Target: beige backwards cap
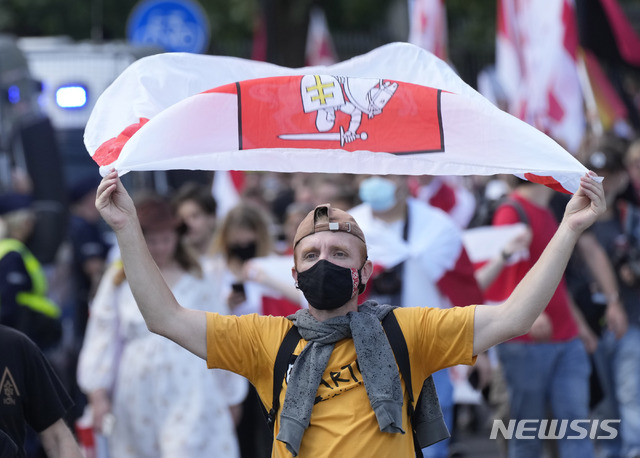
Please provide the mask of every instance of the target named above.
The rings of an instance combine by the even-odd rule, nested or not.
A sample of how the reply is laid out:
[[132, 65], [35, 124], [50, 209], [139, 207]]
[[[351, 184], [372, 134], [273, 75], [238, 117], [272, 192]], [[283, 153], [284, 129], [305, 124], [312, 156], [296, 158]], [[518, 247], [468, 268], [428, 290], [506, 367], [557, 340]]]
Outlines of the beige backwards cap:
[[293, 247], [295, 248], [301, 239], [317, 232], [326, 231], [346, 232], [358, 238], [366, 245], [364, 234], [353, 217], [345, 211], [336, 208], [332, 208], [329, 204], [321, 204], [311, 211], [306, 216], [299, 225], [294, 238]]

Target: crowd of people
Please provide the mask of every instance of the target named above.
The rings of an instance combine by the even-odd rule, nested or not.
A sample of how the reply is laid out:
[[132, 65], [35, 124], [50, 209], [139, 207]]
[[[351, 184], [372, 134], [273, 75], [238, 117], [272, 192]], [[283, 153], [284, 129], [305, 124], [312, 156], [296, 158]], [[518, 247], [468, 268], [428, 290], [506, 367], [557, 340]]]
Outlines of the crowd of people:
[[[414, 373], [430, 375], [436, 388], [443, 419], [452, 437], [421, 449], [425, 457], [449, 457], [457, 441], [456, 392], [461, 387], [454, 367], [475, 362], [462, 383], [470, 382], [497, 419], [621, 419], [616, 440], [512, 440], [500, 443], [505, 457], [541, 457], [546, 447], [563, 457], [640, 457], [640, 275], [640, 140], [627, 140], [611, 135], [586, 144], [577, 158], [603, 178], [607, 209], [578, 237], [565, 274], [549, 297], [549, 303], [521, 337], [503, 329], [490, 339], [474, 328], [473, 352], [462, 336], [469, 304], [509, 304], [538, 261], [550, 262], [543, 252], [563, 225], [568, 198], [546, 187], [509, 176], [433, 177], [247, 172], [239, 203], [222, 214], [210, 185], [188, 181], [165, 196], [146, 190], [131, 196], [143, 238], [139, 241], [127, 231], [136, 218], [129, 214], [114, 216], [103, 200], [101, 211], [109, 226], [102, 225], [95, 194], [122, 199], [114, 180], [108, 189], [97, 174], [79, 182], [69, 192], [71, 216], [65, 266], [55, 266], [48, 278], [28, 247], [33, 214], [28, 195], [12, 193], [0, 197], [0, 212], [4, 233], [0, 245], [0, 323], [26, 334], [46, 356], [42, 364], [60, 400], [51, 412], [22, 415], [35, 433], [42, 433], [63, 418], [73, 433], [80, 416], [88, 417], [97, 438], [102, 438], [111, 457], [266, 457], [285, 448], [273, 442], [273, 432], [267, 429], [259, 399], [270, 409], [272, 381], [265, 382], [264, 367], [272, 364], [277, 345], [261, 337], [251, 316], [292, 316], [305, 341], [316, 343], [304, 334], [307, 317], [299, 312], [328, 313], [323, 304], [334, 299], [351, 307], [375, 302], [411, 310], [416, 307], [441, 309], [447, 326], [430, 328], [429, 362], [413, 367]], [[303, 266], [316, 248], [310, 245], [324, 228], [318, 207], [330, 203], [327, 217], [344, 222], [341, 210], [351, 215], [366, 244], [366, 256], [356, 267], [361, 293], [343, 299], [314, 295]], [[464, 233], [478, 227], [510, 225], [521, 222], [527, 229], [507, 240], [495, 240], [496, 254], [479, 262], [473, 258]], [[0, 419], [0, 449], [11, 440], [30, 457], [43, 452], [37, 434], [6, 431]], [[277, 419], [275, 433], [293, 453], [313, 450], [289, 423]], [[336, 397], [354, 388], [347, 381], [361, 376], [345, 366], [330, 379], [322, 396]], [[169, 309], [140, 304], [166, 301], [166, 290], [182, 307], [198, 313], [165, 323]], [[410, 348], [412, 366], [418, 358], [407, 320], [429, 321], [428, 316], [396, 313]], [[52, 302], [46, 282], [64, 283], [63, 303]], [[18, 387], [0, 371], [0, 393]], [[332, 422], [337, 414], [320, 407], [319, 423]], [[292, 416], [303, 414], [283, 395], [283, 409]], [[214, 344], [228, 346], [228, 355], [208, 354]], [[354, 329], [358, 364], [374, 364], [361, 354]], [[268, 339], [277, 338], [276, 324], [269, 324]], [[206, 336], [206, 347], [190, 342], [197, 336]], [[318, 358], [321, 350], [304, 357], [298, 349], [298, 360]], [[237, 321], [213, 321], [212, 316], [237, 317]], [[52, 439], [40, 435], [49, 454]], [[526, 290], [531, 297], [548, 292]], [[301, 235], [311, 216], [311, 230]], [[212, 327], [228, 332], [213, 336]], [[313, 256], [321, 257], [325, 244]]]

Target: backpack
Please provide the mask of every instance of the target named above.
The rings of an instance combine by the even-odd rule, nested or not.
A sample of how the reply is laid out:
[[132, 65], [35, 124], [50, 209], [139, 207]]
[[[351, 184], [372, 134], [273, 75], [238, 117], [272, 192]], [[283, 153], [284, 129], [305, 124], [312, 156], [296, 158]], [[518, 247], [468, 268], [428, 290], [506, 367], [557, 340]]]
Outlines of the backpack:
[[498, 207], [505, 205], [513, 208], [517, 212], [520, 222], [524, 223], [525, 225], [529, 226], [529, 220], [522, 206], [516, 199], [509, 197], [501, 200], [499, 203]]
[[[411, 424], [415, 452], [417, 457], [423, 457], [422, 448], [451, 436], [443, 421], [440, 425], [435, 425], [439, 439], [423, 445], [420, 444], [421, 433], [416, 429], [415, 412], [420, 408], [414, 408], [414, 401], [411, 380], [411, 373], [408, 349], [400, 327], [394, 313], [390, 311], [381, 322], [393, 351], [394, 356], [399, 367], [402, 377], [405, 382], [405, 387], [409, 395], [409, 401], [407, 408]], [[280, 393], [290, 358], [301, 337], [296, 326], [292, 326], [284, 337], [277, 354], [274, 365], [273, 378], [273, 389], [272, 406], [269, 412], [264, 411], [269, 429], [273, 432], [276, 416], [280, 407], [279, 402]], [[420, 405], [422, 401], [422, 390], [416, 405]], [[434, 428], [434, 424], [430, 424], [429, 428]]]

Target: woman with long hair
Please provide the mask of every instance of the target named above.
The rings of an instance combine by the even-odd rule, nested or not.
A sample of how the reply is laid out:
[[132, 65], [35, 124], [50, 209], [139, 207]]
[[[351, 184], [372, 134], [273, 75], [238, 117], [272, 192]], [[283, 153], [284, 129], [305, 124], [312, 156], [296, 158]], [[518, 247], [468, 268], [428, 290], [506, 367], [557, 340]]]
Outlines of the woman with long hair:
[[[239, 449], [229, 406], [240, 402], [246, 394], [246, 382], [237, 384], [237, 378], [227, 378], [227, 373], [208, 369], [197, 356], [186, 353], [174, 343], [149, 332], [137, 307], [121, 263], [116, 262], [104, 276], [91, 307], [87, 330], [79, 361], [78, 384], [88, 396], [95, 430], [108, 436], [109, 453], [112, 458], [204, 457], [211, 456], [238, 457]], [[227, 313], [226, 305], [220, 301], [218, 287], [204, 278], [198, 262], [182, 244], [178, 231], [178, 223], [166, 199], [150, 195], [137, 200], [136, 207], [145, 240], [155, 263], [180, 303], [189, 308]]]

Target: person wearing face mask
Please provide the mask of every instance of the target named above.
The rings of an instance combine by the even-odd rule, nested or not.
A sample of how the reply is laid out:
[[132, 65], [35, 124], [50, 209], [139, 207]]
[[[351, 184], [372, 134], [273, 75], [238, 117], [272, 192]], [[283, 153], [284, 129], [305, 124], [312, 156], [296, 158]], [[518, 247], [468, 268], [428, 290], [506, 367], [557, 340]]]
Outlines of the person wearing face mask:
[[[430, 307], [447, 308], [482, 302], [484, 298], [475, 278], [473, 268], [463, 245], [461, 231], [452, 218], [443, 211], [409, 195], [406, 176], [371, 176], [363, 179], [359, 187], [359, 196], [363, 203], [348, 211], [359, 223], [367, 239], [370, 256], [374, 269], [368, 288], [363, 297], [377, 302], [406, 307], [427, 303]], [[454, 389], [449, 371], [447, 369], [432, 374], [447, 427], [452, 431], [454, 424]], [[430, 446], [423, 451], [425, 458], [446, 458], [449, 454], [449, 439]]]
[[475, 305], [445, 309], [430, 307], [409, 307], [395, 308], [370, 301], [358, 306], [358, 292], [371, 278], [374, 264], [369, 260], [364, 234], [352, 216], [327, 204], [316, 207], [300, 224], [295, 237], [292, 276], [309, 301], [309, 306], [288, 317], [251, 315], [229, 316], [192, 310], [182, 307], [169, 290], [148, 253], [131, 201], [116, 172], [112, 171], [104, 177], [97, 194], [96, 205], [117, 236], [130, 284], [149, 330], [172, 340], [206, 361], [209, 368], [224, 368], [244, 375], [253, 383], [265, 405], [271, 405], [275, 356], [286, 334], [295, 325], [302, 337], [294, 350], [280, 394], [282, 408], [276, 413], [272, 457], [297, 457], [372, 456], [411, 456], [415, 454], [407, 403], [409, 398], [380, 321], [391, 312], [396, 318], [405, 340], [410, 361], [413, 395], [417, 396], [424, 380], [438, 370], [457, 364], [473, 364], [476, 356], [496, 344], [527, 331], [548, 302], [579, 236], [605, 209], [602, 187], [589, 173], [580, 179], [580, 187], [568, 205], [563, 221], [540, 260], [506, 301], [495, 306]]
[[[295, 312], [301, 305], [301, 297], [292, 285], [282, 280], [282, 258], [275, 255], [273, 239], [270, 230], [270, 223], [266, 214], [254, 205], [242, 203], [229, 210], [215, 234], [209, 253], [214, 260], [208, 268], [212, 277], [220, 279], [222, 296], [233, 314], [240, 315], [252, 313], [285, 315]], [[271, 307], [276, 302], [283, 304], [279, 307]], [[280, 308], [286, 312], [276, 313]]]
[[[284, 265], [291, 266], [290, 256], [284, 257], [288, 263], [283, 264], [280, 257], [273, 253], [274, 248], [268, 217], [258, 207], [245, 203], [239, 203], [226, 214], [214, 236], [210, 251], [210, 262], [206, 266], [208, 276], [221, 282], [219, 301], [226, 303], [231, 313], [235, 315], [245, 315], [255, 313], [263, 315], [287, 315], [294, 312], [300, 308], [300, 296], [293, 286], [280, 280], [277, 271], [282, 271]], [[240, 408], [237, 432], [241, 448], [241, 457], [259, 458], [267, 455], [269, 449], [270, 435], [265, 425], [257, 394], [254, 388], [250, 386], [248, 394]]]

